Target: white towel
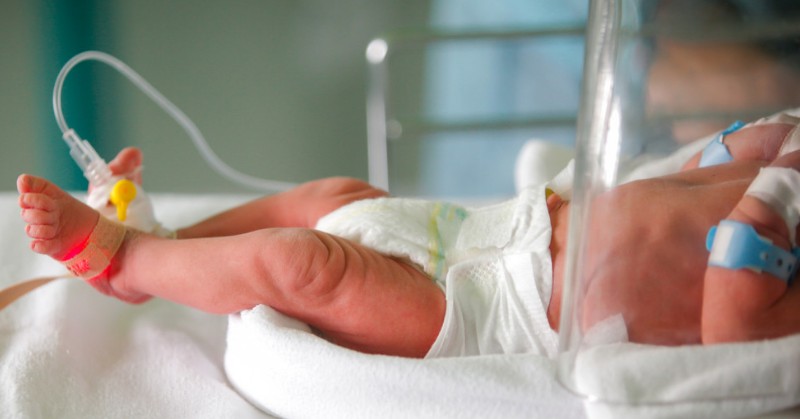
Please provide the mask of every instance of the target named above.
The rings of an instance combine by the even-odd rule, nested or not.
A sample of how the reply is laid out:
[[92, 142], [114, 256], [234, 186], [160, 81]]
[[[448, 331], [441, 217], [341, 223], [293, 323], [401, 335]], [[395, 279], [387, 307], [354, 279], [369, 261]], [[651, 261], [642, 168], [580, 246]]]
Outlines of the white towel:
[[[61, 279], [35, 290], [0, 312], [0, 416], [4, 419], [57, 418], [74, 419], [93, 418], [264, 418], [269, 416], [248, 403], [229, 386], [223, 368], [226, 317], [206, 314], [157, 299], [140, 306], [133, 306], [104, 296], [77, 279]], [[0, 288], [28, 278], [65, 272], [64, 268], [48, 258], [31, 253], [19, 212], [16, 193], [2, 193], [0, 197]], [[200, 217], [242, 201], [242, 197], [202, 196], [154, 196], [162, 221], [174, 226]]]
[[259, 407], [278, 416], [291, 418], [584, 418], [581, 402], [557, 384], [554, 378], [554, 364], [543, 357], [532, 355], [500, 355], [456, 358], [416, 359], [363, 354], [334, 345], [310, 333], [306, 325], [282, 315], [264, 305], [230, 318], [225, 366], [231, 383], [247, 398]]
[[[697, 401], [706, 392], [724, 396], [733, 388], [741, 394], [784, 388], [783, 395], [652, 406], [614, 405], [586, 402], [561, 387], [555, 377], [556, 363], [536, 355], [508, 355], [420, 360], [360, 354], [331, 344], [310, 333], [304, 325], [262, 307], [230, 318], [223, 373], [225, 319], [157, 300], [136, 308], [105, 297], [76, 280], [62, 280], [39, 289], [0, 313], [0, 417], [119, 418], [139, 417], [260, 418], [269, 416], [247, 403], [243, 395], [260, 408], [287, 417], [519, 417], [531, 418], [628, 417], [737, 417], [754, 415], [800, 404], [796, 380], [800, 372], [800, 336], [775, 341], [710, 347], [663, 348], [629, 344], [601, 347], [586, 353], [580, 363], [594, 363], [598, 374], [581, 376], [583, 386], [599, 386], [613, 398], [615, 391], [641, 392], [651, 398], [663, 394], [673, 398], [690, 393]], [[4, 238], [0, 261], [1, 285], [9, 285], [13, 280], [61, 272], [61, 266], [29, 251], [13, 193], [0, 194], [0, 234]], [[244, 200], [211, 196], [161, 196], [154, 198], [158, 219], [173, 227]], [[794, 410], [782, 417], [798, 417], [800, 410]]]
[[[703, 346], [695, 345], [671, 347], [626, 343], [598, 346], [581, 353], [575, 365], [575, 386], [583, 392], [603, 400], [624, 402], [619, 404], [587, 403], [587, 413], [596, 418], [749, 417], [800, 405], [800, 334], [784, 338], [766, 341]], [[800, 409], [794, 409], [794, 415], [800, 415]]]
[[[280, 416], [295, 417], [567, 417], [736, 417], [761, 414], [800, 404], [800, 336], [767, 342], [711, 346], [659, 347], [603, 340], [605, 335], [596, 336], [595, 346], [580, 352], [572, 374], [565, 376], [579, 395], [567, 391], [555, 380], [556, 362], [546, 356], [533, 354], [452, 357], [420, 360], [362, 354], [333, 345], [312, 334], [306, 325], [286, 317], [266, 307], [261, 306], [230, 318], [225, 368], [231, 383], [258, 407]], [[426, 228], [397, 229], [404, 240], [397, 242], [376, 237], [371, 240], [388, 253], [415, 258], [407, 243], [425, 243]], [[423, 249], [416, 258], [421, 265], [425, 262]], [[571, 361], [565, 353], [561, 360], [567, 367]], [[391, 224], [400, 222], [399, 217], [393, 217]]]
[[[574, 386], [583, 393], [581, 397], [563, 388], [556, 376], [557, 363], [545, 357], [530, 354], [428, 359], [422, 360], [363, 354], [334, 345], [312, 334], [305, 324], [282, 315], [267, 307], [261, 307], [230, 317], [225, 365], [231, 384], [256, 406], [277, 416], [296, 418], [337, 417], [358, 418], [390, 417], [449, 418], [492, 417], [515, 418], [606, 418], [761, 417], [800, 404], [800, 335], [770, 341], [710, 346], [665, 347], [624, 343], [598, 346], [581, 354], [578, 360]], [[800, 415], [800, 409], [795, 409], [785, 415]], [[596, 401], [595, 397], [612, 403]]]

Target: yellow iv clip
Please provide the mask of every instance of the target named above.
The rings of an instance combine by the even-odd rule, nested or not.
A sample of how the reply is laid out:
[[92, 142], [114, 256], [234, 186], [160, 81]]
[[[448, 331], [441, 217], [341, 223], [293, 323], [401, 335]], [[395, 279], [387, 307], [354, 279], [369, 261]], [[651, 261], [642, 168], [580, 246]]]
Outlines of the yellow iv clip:
[[117, 217], [121, 223], [127, 219], [127, 211], [129, 204], [136, 198], [136, 189], [135, 185], [131, 180], [123, 179], [116, 182], [111, 191], [110, 196], [110, 202], [115, 205], [117, 212]]

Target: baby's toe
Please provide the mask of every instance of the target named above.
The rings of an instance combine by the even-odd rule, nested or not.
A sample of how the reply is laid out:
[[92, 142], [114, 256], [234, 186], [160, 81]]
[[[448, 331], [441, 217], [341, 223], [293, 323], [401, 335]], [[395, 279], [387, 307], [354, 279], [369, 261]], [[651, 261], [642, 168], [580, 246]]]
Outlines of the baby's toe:
[[50, 240], [55, 238], [58, 231], [56, 227], [52, 225], [27, 225], [26, 228], [26, 233], [30, 238], [40, 240]]
[[21, 213], [21, 217], [23, 221], [27, 224], [32, 225], [53, 225], [58, 222], [58, 218], [56, 214], [52, 212], [35, 209], [23, 209]]
[[61, 252], [61, 246], [59, 242], [51, 240], [33, 240], [30, 245], [31, 249], [35, 252], [44, 255], [51, 256], [57, 253]]
[[133, 147], [129, 147], [122, 150], [109, 164], [109, 168], [114, 175], [119, 176], [125, 176], [138, 183], [141, 183], [139, 170], [142, 164], [143, 157], [140, 149]]
[[44, 179], [32, 175], [24, 174], [18, 177], [17, 182], [17, 188], [19, 193], [45, 193], [49, 190], [52, 183]]
[[24, 209], [37, 209], [45, 211], [52, 211], [56, 209], [56, 205], [53, 199], [46, 195], [39, 193], [24, 193], [19, 196], [19, 206]]

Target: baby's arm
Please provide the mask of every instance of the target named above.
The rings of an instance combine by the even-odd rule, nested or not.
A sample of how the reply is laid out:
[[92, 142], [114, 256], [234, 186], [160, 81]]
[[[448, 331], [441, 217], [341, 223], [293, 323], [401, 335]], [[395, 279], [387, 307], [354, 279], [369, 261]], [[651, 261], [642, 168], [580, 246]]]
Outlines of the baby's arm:
[[[774, 160], [778, 155], [787, 137], [796, 126], [788, 123], [764, 123], [745, 127], [723, 136], [723, 142], [733, 161], [762, 161], [769, 162]], [[682, 170], [694, 169], [700, 167], [702, 153], [697, 153], [684, 164]]]
[[[702, 315], [702, 338], [704, 343], [739, 341], [772, 338], [800, 332], [800, 293], [797, 286], [787, 284], [791, 277], [783, 279], [764, 271], [758, 272], [747, 268], [736, 269], [714, 266], [725, 260], [725, 240], [719, 238], [722, 227], [718, 227], [711, 258], [712, 262], [706, 271], [704, 285]], [[742, 231], [746, 231], [748, 225], [753, 227], [758, 235], [784, 250], [789, 251], [792, 246], [789, 228], [797, 229], [796, 222], [796, 204], [775, 199], [774, 191], [752, 192], [752, 187], [726, 219], [744, 224]], [[800, 153], [794, 152], [778, 158], [770, 167], [800, 169]], [[795, 188], [797, 181], [797, 172], [784, 172], [788, 183], [783, 183], [773, 179], [764, 179], [769, 185], [782, 184], [787, 187], [784, 191], [798, 192]], [[760, 258], [782, 260], [775, 265], [783, 268], [792, 263], [793, 256], [781, 255], [777, 258], [764, 256]], [[776, 211], [786, 211], [792, 221], [787, 221]], [[750, 194], [757, 194], [774, 204], [770, 205]], [[740, 244], [744, 239], [737, 239]], [[795, 225], [787, 226], [787, 222]]]
[[280, 227], [297, 227], [314, 228], [318, 219], [340, 207], [358, 200], [387, 196], [387, 192], [373, 187], [367, 183], [356, 179], [341, 177], [333, 177], [304, 183], [291, 190], [257, 199], [214, 216], [191, 226], [178, 230], [178, 238], [214, 237], [240, 234], [265, 228]]
[[[724, 135], [722, 140], [723, 146], [733, 161], [753, 161], [770, 162], [776, 158], [795, 127], [794, 124], [781, 121], [774, 122], [758, 122], [744, 127], [738, 130]], [[622, 171], [620, 177], [621, 183], [627, 183], [637, 180], [666, 176], [700, 167], [701, 158], [706, 148], [711, 146], [706, 140], [700, 139], [695, 142], [687, 144], [666, 157], [636, 164]], [[716, 137], [712, 142], [716, 142], [720, 139]]]

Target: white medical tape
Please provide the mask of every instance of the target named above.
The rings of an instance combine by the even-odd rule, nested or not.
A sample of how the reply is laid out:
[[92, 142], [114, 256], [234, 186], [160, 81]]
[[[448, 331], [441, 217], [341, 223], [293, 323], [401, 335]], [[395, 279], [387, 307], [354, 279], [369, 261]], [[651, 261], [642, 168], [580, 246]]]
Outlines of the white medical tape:
[[769, 206], [781, 216], [787, 225], [792, 246], [796, 246], [795, 231], [800, 220], [800, 194], [795, 192], [800, 192], [800, 172], [790, 168], [777, 167], [762, 168], [745, 193], [760, 200]]
[[781, 112], [765, 117], [758, 119], [747, 126], [754, 126], [766, 124], [780, 123], [797, 125], [796, 124], [800, 123], [800, 117], [795, 116], [793, 113], [797, 113], [798, 110], [790, 110]]
[[[165, 228], [156, 220], [154, 211], [151, 200], [140, 185], [136, 184], [136, 198], [128, 205], [127, 212], [127, 218], [122, 224], [140, 231], [150, 233], [167, 238], [175, 238], [175, 232]], [[117, 220], [117, 210], [115, 206], [110, 203], [110, 195], [116, 180], [123, 179], [119, 177], [114, 177], [111, 182], [91, 188], [86, 200], [87, 205], [96, 210], [105, 217], [113, 220]]]
[[798, 112], [799, 109], [793, 109], [793, 110], [781, 112], [775, 114], [758, 120], [748, 125], [749, 126], [756, 126], [766, 124], [773, 124], [777, 123], [794, 125], [795, 127], [786, 135], [778, 155], [781, 156], [800, 149], [800, 117], [793, 115]]
[[787, 134], [785, 138], [782, 146], [779, 153], [780, 156], [799, 150], [800, 150], [800, 124], [798, 124]]

